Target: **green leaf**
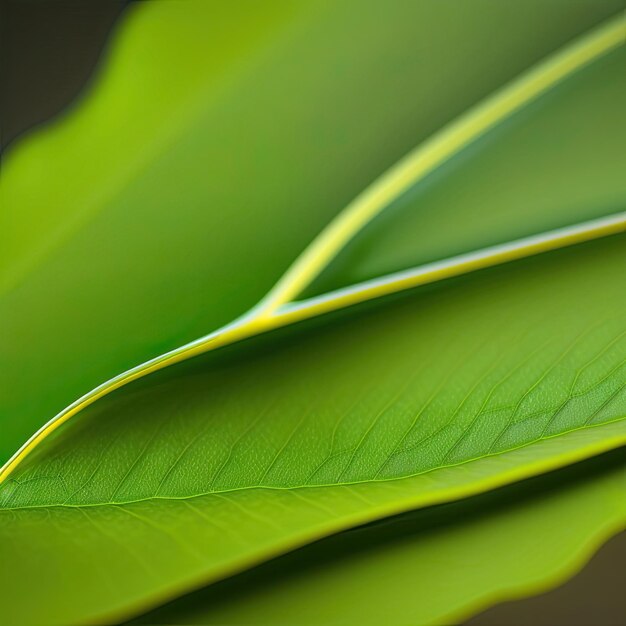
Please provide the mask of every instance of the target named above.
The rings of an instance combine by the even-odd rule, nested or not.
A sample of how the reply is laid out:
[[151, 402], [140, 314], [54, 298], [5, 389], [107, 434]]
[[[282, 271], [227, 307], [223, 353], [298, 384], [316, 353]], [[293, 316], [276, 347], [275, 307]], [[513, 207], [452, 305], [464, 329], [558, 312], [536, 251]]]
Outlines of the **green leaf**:
[[456, 503], [434, 507], [336, 535], [183, 598], [136, 620], [141, 624], [292, 625], [314, 625], [334, 623], [358, 624], [456, 624], [489, 605], [553, 587], [579, 570], [600, 544], [623, 526], [626, 504], [623, 450], [569, 468]]
[[[42, 442], [1, 485], [1, 538], [10, 567], [2, 570], [2, 603], [13, 621], [81, 622], [126, 615], [334, 532], [398, 512], [463, 497], [554, 468], [622, 444], [626, 437], [624, 378], [624, 290], [615, 289], [622, 277], [626, 251], [622, 235], [503, 265], [385, 303], [357, 316], [354, 311], [313, 328], [290, 328], [225, 348], [135, 382], [88, 407]], [[39, 604], [23, 602], [33, 585], [46, 589]], [[92, 562], [93, 577], [85, 581], [84, 570]]]
[[621, 0], [593, 0], [566, 12], [561, 1], [530, 0], [510, 6], [491, 0], [452, 3], [390, 2], [351, 0], [340, 2], [272, 2], [270, 7], [253, 2], [231, 2], [219, 6], [200, 0], [142, 3], [134, 7], [121, 27], [95, 86], [68, 117], [19, 144], [3, 159], [0, 180], [0, 322], [4, 334], [0, 362], [4, 385], [0, 400], [0, 462], [4, 461], [41, 425], [81, 395], [128, 368], [199, 337], [228, 322], [256, 303], [327, 222], [379, 175], [426, 138], [525, 69], [622, 8]]
[[[546, 232], [538, 211], [527, 231], [518, 231], [519, 214], [494, 242], [517, 233], [507, 250], [473, 250], [481, 259], [447, 258], [443, 268], [392, 266], [415, 273], [293, 302], [332, 261], [363, 227], [378, 229], [376, 216], [405, 192], [418, 193], [430, 184], [414, 152], [368, 189], [383, 189], [384, 202], [370, 202], [367, 189], [345, 212], [340, 209], [443, 120], [473, 103], [470, 89], [450, 105], [441, 91], [424, 105], [423, 90], [457, 73], [465, 48], [483, 50], [484, 18], [464, 9], [454, 16], [465, 37], [450, 57], [434, 24], [451, 27], [446, 4], [394, 3], [388, 13], [373, 3], [354, 21], [355, 5], [329, 3], [262, 23], [258, 41], [273, 42], [249, 53], [233, 47], [237, 70], [216, 72], [228, 77], [214, 107], [216, 76], [180, 75], [188, 101], [167, 103], [168, 139], [143, 153], [143, 134], [132, 135], [128, 152], [137, 160], [108, 169], [99, 188], [97, 167], [88, 161], [85, 183], [35, 185], [32, 197], [25, 190], [47, 150], [81, 128], [111, 129], [86, 105], [84, 117], [15, 155], [2, 180], [2, 199], [11, 206], [12, 236], [3, 309], [10, 330], [6, 353], [8, 446], [60, 410], [2, 469], [0, 491], [0, 601], [10, 622], [82, 623], [122, 618], [333, 533], [398, 513], [473, 495], [607, 451], [626, 443], [624, 375], [626, 293], [620, 288], [625, 260], [624, 235], [605, 236], [623, 229], [624, 214], [577, 225], [580, 214], [557, 204], [566, 231]], [[422, 147], [430, 159], [443, 136], [449, 148], [435, 168], [472, 143], [480, 155], [508, 118], [579, 80], [617, 71], [612, 50], [620, 43], [624, 24], [613, 21], [493, 97]], [[185, 40], [180, 57], [215, 54], [201, 25], [208, 19], [205, 3], [190, 2], [190, 13], [177, 27], [171, 3], [150, 4], [141, 12], [126, 46], [145, 55], [143, 44], [177, 33]], [[579, 185], [590, 202], [584, 219], [612, 214], [625, 199], [610, 163], [605, 178], [595, 175]], [[421, 63], [420, 42], [440, 42], [441, 64], [427, 70], [407, 93], [398, 87]], [[397, 232], [370, 256], [386, 272], [390, 242], [413, 221], [410, 210], [390, 213]], [[484, 81], [494, 84], [530, 53], [524, 44]], [[293, 100], [276, 104], [276, 88], [306, 67]], [[341, 311], [345, 306], [453, 275], [455, 279]], [[584, 244], [459, 277], [468, 271], [602, 236]], [[207, 336], [202, 334], [242, 313], [262, 297], [300, 251], [302, 255], [250, 313]], [[481, 242], [471, 233], [438, 241], [456, 253]], [[50, 189], [52, 229], [34, 219], [44, 204], [32, 199]], [[333, 95], [332, 113], [319, 125], [311, 101]], [[50, 302], [57, 306], [37, 328], [25, 314]], [[75, 396], [141, 359], [152, 359], [109, 380], [64, 409]], [[362, 67], [356, 76], [320, 71], [328, 57], [339, 67]], [[111, 94], [125, 94], [131, 76], [118, 67]], [[515, 16], [534, 29], [538, 15], [526, 8]], [[485, 208], [485, 216], [501, 214], [497, 194]], [[393, 177], [407, 163], [410, 176], [398, 187]], [[116, 298], [106, 293], [93, 277], [116, 286]], [[595, 133], [586, 132], [579, 149], [595, 146]], [[512, 18], [509, 7], [493, 11], [504, 23]], [[462, 202], [457, 205], [460, 231], [468, 215]], [[459, 169], [440, 172], [455, 187]], [[271, 159], [250, 158], [251, 144]], [[408, 73], [388, 72], [395, 58]], [[41, 590], [37, 603], [26, 601], [33, 587]], [[80, 150], [59, 166], [75, 167]], [[163, 244], [180, 254], [174, 259], [162, 254]], [[440, 227], [456, 232], [445, 212]], [[90, 205], [81, 193], [87, 189], [98, 201]], [[109, 175], [120, 177], [111, 196]], [[225, 153], [244, 167], [235, 171]], [[148, 121], [142, 132], [155, 135]]]
[[622, 121], [626, 100], [626, 81], [620, 79], [626, 72], [626, 50], [622, 47], [597, 60], [557, 85], [542, 97], [528, 104], [427, 175], [421, 184], [415, 184], [394, 200], [341, 250], [339, 254], [306, 291], [304, 295], [313, 296], [411, 268], [515, 241], [623, 211], [626, 185], [623, 169], [623, 147], [626, 143], [626, 126]]

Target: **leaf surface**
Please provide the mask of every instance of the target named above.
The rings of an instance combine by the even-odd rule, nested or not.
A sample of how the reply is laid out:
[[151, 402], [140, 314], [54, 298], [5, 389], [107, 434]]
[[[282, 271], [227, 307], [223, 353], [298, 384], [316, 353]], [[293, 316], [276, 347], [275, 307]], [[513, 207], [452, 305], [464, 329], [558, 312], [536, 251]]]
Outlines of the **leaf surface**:
[[354, 237], [305, 292], [305, 296], [314, 296], [383, 276], [611, 215], [623, 211], [626, 194], [626, 181], [623, 175], [623, 147], [626, 142], [626, 127], [622, 120], [626, 99], [626, 49], [622, 46], [601, 57], [560, 82], [547, 93], [514, 112], [398, 196]]
[[[0, 486], [1, 602], [11, 620], [29, 623], [75, 623], [119, 619], [330, 534], [392, 514], [466, 497], [618, 447], [626, 441], [624, 357], [626, 353], [625, 235], [618, 235], [465, 276], [255, 337], [250, 335], [305, 317], [299, 314], [314, 301], [280, 302], [277, 310], [208, 336], [203, 350], [237, 339], [238, 343], [171, 367], [96, 397], [54, 425], [9, 467]], [[213, 104], [215, 75], [181, 77], [197, 108], [185, 111], [163, 151], [151, 149], [139, 169], [123, 170], [128, 178], [74, 220], [64, 201], [83, 208], [80, 181], [56, 192], [48, 218], [71, 216], [47, 238], [45, 219], [30, 232], [24, 226], [42, 205], [31, 198], [23, 213], [12, 212], [14, 265], [7, 265], [7, 293], [3, 300], [10, 332], [6, 357], [8, 445], [99, 376], [198, 336], [240, 313], [256, 302], [323, 225], [380, 173], [461, 105], [472, 104], [471, 94], [450, 105], [441, 93], [424, 104], [419, 90], [456, 74], [465, 43], [430, 69], [404, 94], [405, 74], [389, 73], [394, 58], [405, 59], [407, 73], [423, 65], [413, 37], [428, 43], [432, 23], [407, 18], [431, 4], [396, 3], [383, 20], [374, 2], [357, 22], [344, 5], [329, 3], [296, 18], [288, 11], [265, 29], [287, 29], [264, 50], [224, 57], [240, 64]], [[610, 213], [624, 199], [611, 163], [604, 179], [598, 174], [581, 183], [588, 217]], [[3, 176], [2, 201], [15, 209], [45, 147], [34, 142]], [[172, 3], [147, 11], [137, 30], [153, 42], [166, 32]], [[296, 102], [281, 110], [274, 94], [296, 68], [308, 67]], [[184, 23], [179, 33], [194, 33], [180, 53], [214, 54], [202, 30]], [[523, 45], [484, 83], [478, 80], [474, 96], [528, 58]], [[585, 81], [616, 71], [609, 54], [571, 78]], [[466, 44], [473, 50], [486, 22], [460, 12]], [[333, 113], [320, 130], [311, 95], [333, 95]], [[320, 70], [329, 49], [335, 67], [378, 67], [349, 78]], [[35, 330], [24, 312], [50, 299], [58, 306]], [[397, 232], [371, 256], [388, 263], [387, 252], [411, 211], [391, 213]], [[110, 298], [88, 276], [98, 276], [132, 297]], [[446, 246], [479, 245], [471, 228], [467, 238], [440, 239]], [[204, 3], [191, 2], [188, 19], [207, 20]], [[273, 156], [261, 166], [249, 153], [251, 144]], [[92, 259], [95, 242], [112, 246], [116, 253]], [[450, 25], [444, 4], [436, 6], [433, 23]], [[90, 108], [75, 124], [91, 128], [98, 117]], [[37, 346], [41, 364], [33, 371], [26, 346]], [[161, 254], [164, 243], [187, 254], [173, 260]], [[457, 203], [460, 226], [476, 208]], [[556, 205], [567, 225], [578, 220], [577, 207], [566, 221], [566, 203]], [[41, 589], [41, 603], [25, 601], [31, 586]], [[497, 193], [484, 219], [501, 213]], [[511, 236], [520, 224], [518, 204], [510, 230], [498, 236]], [[68, 305], [73, 311], [65, 329], [57, 325]], [[536, 210], [528, 233], [545, 226]], [[303, 144], [311, 147], [302, 161], [291, 158]], [[458, 184], [458, 170], [443, 170], [453, 187]], [[347, 177], [339, 164], [359, 161]], [[594, 146], [595, 134], [587, 131], [581, 144]], [[237, 163], [250, 166], [234, 171], [223, 146]], [[67, 303], [54, 290], [81, 296]], [[450, 228], [450, 213], [440, 213], [442, 227]], [[271, 251], [259, 232], [272, 232]], [[254, 47], [268, 32], [246, 41]], [[537, 16], [524, 11], [530, 28]], [[130, 50], [145, 40], [132, 36]], [[66, 371], [61, 383], [50, 372]], [[156, 313], [146, 325], [145, 310]], [[277, 109], [284, 123], [275, 127]], [[488, 171], [489, 158], [477, 162]]]
[[459, 623], [490, 604], [548, 590], [577, 571], [602, 542], [623, 526], [626, 510], [623, 450], [566, 469], [459, 502], [418, 511], [336, 535], [183, 598], [136, 620], [143, 624], [274, 624], [278, 625], [341, 623], [446, 624]]
[[257, 302], [319, 231], [356, 195], [412, 148], [525, 69], [622, 8], [620, 0], [585, 2], [575, 11], [564, 11], [562, 1], [535, 0], [506, 7], [492, 0], [476, 0], [472, 3], [390, 2], [382, 9], [379, 3], [361, 0], [305, 3], [273, 2], [270, 8], [251, 2], [232, 2], [218, 8], [202, 0], [188, 0], [183, 4], [167, 2], [138, 4], [121, 29], [93, 89], [67, 118], [20, 143], [3, 159], [0, 180], [0, 323], [4, 332], [0, 363], [4, 383], [0, 403], [0, 462], [6, 460], [38, 427], [90, 389], [128, 368], [199, 337], [232, 320]]
[[[28, 621], [77, 622], [126, 615], [336, 531], [399, 512], [467, 496], [619, 446], [626, 438], [624, 374], [626, 296], [619, 286], [626, 258], [623, 234], [465, 276], [379, 305], [369, 311], [265, 335], [164, 370], [121, 389], [84, 410], [80, 419], [65, 423], [26, 458], [0, 488], [2, 540], [11, 567], [2, 571], [3, 604]], [[24, 606], [20, 590], [29, 589], [35, 575], [46, 590], [41, 604]], [[89, 582], [81, 577], [87, 563], [98, 563]], [[46, 564], [35, 569], [31, 558]], [[70, 591], [79, 585], [80, 600]], [[63, 568], [63, 579], [51, 575]]]

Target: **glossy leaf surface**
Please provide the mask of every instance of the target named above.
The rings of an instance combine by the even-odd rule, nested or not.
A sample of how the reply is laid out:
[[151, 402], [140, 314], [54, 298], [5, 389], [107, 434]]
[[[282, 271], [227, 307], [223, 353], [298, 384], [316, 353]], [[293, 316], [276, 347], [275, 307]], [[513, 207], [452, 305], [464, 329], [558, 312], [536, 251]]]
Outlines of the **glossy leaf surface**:
[[626, 502], [623, 496], [626, 486], [623, 449], [619, 451], [551, 474], [453, 504], [433, 507], [337, 535], [178, 600], [137, 620], [145, 624], [274, 624], [278, 625], [340, 623], [457, 624], [486, 605], [546, 589], [568, 577], [580, 567], [606, 538], [623, 526]]
[[[206, 342], [222, 348], [108, 391], [51, 426], [0, 477], [0, 601], [10, 621], [64, 623], [120, 619], [328, 535], [391, 515], [473, 495], [616, 448], [626, 442], [626, 292], [623, 288], [625, 234], [600, 239], [463, 276], [322, 317], [297, 315], [308, 305], [279, 299], [277, 309], [258, 309]], [[128, 162], [117, 164], [111, 144], [103, 153], [104, 170], [87, 159], [80, 129], [116, 130], [117, 119], [102, 112], [108, 98], [97, 98], [57, 131], [14, 154], [0, 184], [9, 234], [2, 314], [9, 337], [1, 356], [8, 378], [3, 403], [8, 451], [80, 393], [129, 366], [229, 322], [258, 301], [331, 218], [402, 155], [526, 65], [543, 45], [545, 51], [613, 6], [600, 3], [570, 19], [559, 20], [534, 42], [495, 30], [505, 49], [497, 64], [479, 39], [492, 29], [473, 8], [453, 13], [463, 35], [451, 53], [437, 28], [453, 24], [446, 4], [392, 2], [389, 12], [369, 3], [355, 21], [353, 4], [279, 5], [261, 21], [226, 12], [245, 45], [205, 37], [206, 3], [192, 1], [178, 24], [175, 3], [150, 3], [129, 28], [119, 58], [184, 32], [180, 56], [205, 55], [217, 64], [177, 76], [179, 94], [166, 103], [167, 136], [151, 116], [129, 139]], [[373, 276], [419, 262], [623, 210], [626, 196], [614, 161], [620, 138], [610, 132], [623, 90], [613, 81], [623, 60], [607, 47], [519, 113], [537, 127], [497, 128], [478, 143], [438, 172], [445, 189], [461, 189], [457, 204], [441, 199], [432, 214], [423, 257], [404, 254], [426, 208], [422, 201], [391, 212], [388, 221], [374, 219], [362, 235], [380, 232], [382, 244], [367, 250], [368, 271], [357, 263], [352, 278]], [[547, 204], [559, 219], [549, 225], [535, 202], [547, 182], [533, 178], [532, 211], [497, 193], [488, 143], [501, 141], [512, 161], [521, 163], [519, 135], [541, 144], [541, 128], [559, 126], [564, 137], [577, 111], [594, 112], [612, 141], [605, 166], [572, 157], [561, 166], [581, 175], [570, 194], [562, 168], [551, 159], [561, 198]], [[77, 136], [74, 153], [59, 169], [85, 161], [84, 177], [65, 185], [55, 168], [30, 189], [27, 184], [68, 134]], [[512, 10], [487, 1], [496, 19], [536, 27], [538, 4]], [[134, 72], [113, 64], [104, 93], [119, 107]], [[467, 90], [451, 80], [468, 50], [477, 51], [481, 73]], [[598, 152], [594, 116], [583, 116], [576, 149]], [[609, 518], [612, 524], [622, 513], [609, 506], [569, 544], [579, 546]], [[492, 241], [478, 239], [475, 217], [500, 224]], [[490, 182], [496, 188], [480, 213], [471, 193]], [[40, 310], [52, 302], [42, 323], [34, 324], [25, 311]], [[152, 89], [177, 66], [165, 64], [165, 74], [145, 77]], [[430, 194], [433, 181], [422, 180], [409, 193]], [[295, 99], [276, 99], [284, 85], [294, 83]], [[328, 268], [343, 287], [341, 256]], [[424, 100], [424, 89], [451, 84], [455, 98], [444, 88]], [[117, 287], [113, 298], [95, 277]], [[432, 66], [416, 42], [434, 52]], [[542, 3], [547, 18], [559, 3]], [[37, 587], [40, 602], [25, 599]], [[341, 67], [363, 68], [346, 77]], [[48, 204], [35, 196], [49, 189]], [[267, 332], [299, 319], [302, 324]]]
[[626, 127], [622, 119], [626, 104], [626, 49], [620, 47], [560, 83], [536, 101], [531, 102], [462, 150], [391, 203], [350, 242], [306, 291], [307, 295], [316, 295], [403, 270], [512, 241], [623, 211], [626, 194], [626, 180], [623, 174], [623, 147], [626, 142]]
[[620, 1], [585, 2], [575, 11], [565, 10], [562, 0], [535, 0], [508, 6], [493, 0], [475, 0], [471, 3], [389, 2], [383, 9], [377, 1], [310, 2], [272, 2], [269, 8], [253, 2], [230, 2], [218, 7], [203, 0], [187, 0], [183, 7], [170, 1], [136, 5], [117, 36], [94, 88], [66, 119], [20, 144], [3, 159], [0, 186], [0, 323], [3, 330], [0, 462], [4, 461], [41, 425], [82, 394], [125, 369], [203, 335], [228, 322], [256, 303], [328, 221], [380, 174], [427, 137], [524, 70], [621, 9]]
[[[41, 605], [31, 605], [30, 621], [42, 621], [41, 606], [51, 621], [83, 621], [110, 612], [121, 615], [239, 570], [314, 539], [392, 513], [470, 495], [621, 445], [626, 437], [624, 382], [624, 290], [617, 289], [625, 262], [624, 235], [600, 240], [474, 274], [386, 303], [358, 316], [352, 311], [317, 328], [288, 329], [245, 342], [155, 374], [101, 400], [45, 440], [0, 487], [3, 543], [11, 566], [2, 573], [5, 602], [21, 615], [27, 609], [15, 598], [40, 575], [47, 591]], [[98, 562], [91, 585], [81, 582], [86, 562]], [[80, 583], [82, 593], [79, 600], [68, 591]], [[34, 573], [29, 557], [46, 564]], [[63, 580], [50, 575], [64, 566]]]

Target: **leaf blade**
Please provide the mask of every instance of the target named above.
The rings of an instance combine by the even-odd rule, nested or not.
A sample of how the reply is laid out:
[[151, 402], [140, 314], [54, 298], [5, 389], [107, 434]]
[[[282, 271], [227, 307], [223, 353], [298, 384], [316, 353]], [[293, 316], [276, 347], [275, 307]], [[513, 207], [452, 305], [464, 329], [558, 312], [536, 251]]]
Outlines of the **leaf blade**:
[[[0, 363], [8, 379], [1, 406], [3, 461], [41, 424], [75, 399], [117, 373], [227, 323], [258, 300], [303, 247], [345, 203], [411, 147], [468, 106], [546, 54], [620, 9], [619, 2], [602, 0], [565, 16], [557, 4], [539, 2], [506, 9], [486, 0], [495, 30], [478, 17], [481, 13], [460, 3], [451, 14], [447, 8], [393, 2], [381, 16], [376, 3], [358, 2], [359, 21], [347, 4], [343, 9], [332, 3], [313, 16], [294, 17], [275, 2], [275, 12], [256, 21], [245, 4], [231, 6], [216, 18], [203, 2], [187, 2], [185, 12], [170, 4], [139, 6], [99, 91], [66, 123], [25, 143], [3, 162], [0, 192], [3, 245], [1, 271], [6, 277], [21, 268], [21, 260], [46, 247], [94, 202], [102, 209], [96, 224], [86, 223], [38, 272], [1, 300], [0, 315], [7, 336]], [[161, 128], [191, 97], [206, 101], [205, 81], [215, 86], [205, 117], [172, 146], [164, 139], [167, 154], [149, 167], [119, 196], [111, 200], [99, 177], [102, 170], [126, 181], [148, 139], [161, 138]], [[269, 251], [257, 233], [269, 227], [268, 215], [256, 210], [263, 224], [254, 224], [247, 206], [272, 206], [272, 216], [290, 233]], [[208, 246], [207, 233], [219, 233], [227, 205], [229, 226], [238, 231], [238, 245], [256, 251], [254, 281], [244, 258], [228, 253], [229, 239], [213, 235]], [[277, 190], [271, 160], [268, 173], [249, 159], [249, 142], [277, 156], [282, 177]], [[310, 125], [310, 103], [325, 94], [341, 101], [334, 114]], [[324, 58], [335, 65], [368, 68], [350, 78], [316, 71]], [[299, 107], [275, 99], [276, 87], [298, 79]], [[144, 93], [162, 95], [164, 83], [180, 87], [166, 92], [165, 111], [146, 111]], [[215, 146], [227, 146], [247, 173], [245, 186], [222, 158]], [[473, 57], [471, 85], [454, 80], [460, 60]], [[311, 168], [301, 167], [290, 156], [295, 146], [308, 145]], [[481, 42], [485, 32], [502, 52], [497, 67]], [[452, 52], [432, 25], [458, 30]], [[423, 63], [423, 50], [413, 44], [417, 38], [430, 48], [438, 64]], [[273, 124], [276, 106], [294, 123], [282, 129]], [[329, 194], [320, 197], [319, 177], [335, 181]], [[279, 31], [277, 48], [267, 52], [266, 38]], [[128, 158], [120, 158], [119, 133], [125, 133]], [[308, 198], [294, 219], [292, 197]], [[230, 34], [206, 37], [208, 23]], [[116, 286], [120, 299], [100, 288], [100, 281]], [[163, 255], [164, 241], [167, 249], [185, 249], [185, 256]], [[210, 158], [214, 175], [207, 187], [205, 160]], [[187, 57], [205, 60], [182, 73]], [[387, 65], [403, 69], [402, 76], [386, 72]], [[260, 64], [259, 77], [250, 77], [250, 68]], [[342, 163], [351, 163], [350, 177], [342, 170]], [[542, 15], [544, 28], [538, 33], [535, 24]], [[147, 324], [145, 310], [155, 314]], [[38, 353], [36, 368], [29, 355]], [[178, 64], [167, 56], [176, 51]], [[199, 209], [216, 206], [216, 213]], [[244, 41], [239, 51], [231, 44]], [[242, 125], [249, 131], [243, 142]]]
[[[403, 311], [396, 301], [369, 313], [300, 334], [300, 339], [265, 337], [265, 348], [235, 347], [205, 362], [185, 363], [178, 377], [172, 368], [104, 400], [97, 411], [62, 430], [38, 450], [2, 488], [4, 531], [16, 549], [23, 551], [30, 541], [28, 526], [47, 533], [31, 554], [46, 552], [51, 567], [60, 556], [67, 562], [67, 535], [75, 527], [87, 550], [101, 551], [112, 539], [84, 534], [80, 520], [83, 507], [111, 522], [108, 530], [128, 541], [145, 558], [157, 561], [160, 580], [156, 584], [127, 560], [113, 578], [129, 590], [104, 593], [102, 585], [86, 586], [77, 621], [113, 606], [157, 602], [333, 532], [397, 512], [465, 496], [532, 475], [623, 444], [626, 435], [623, 405], [623, 329], [621, 291], [606, 293], [622, 267], [623, 237], [598, 241], [478, 273], [404, 301]], [[391, 454], [414, 421], [413, 441], [429, 436], [452, 417], [454, 439], [447, 438], [451, 467], [443, 467], [447, 450], [438, 445], [423, 447], [420, 453]], [[510, 369], [505, 358], [499, 371], [490, 371], [497, 348], [530, 329], [530, 335], [514, 345], [529, 358], [525, 375], [522, 354], [509, 357], [522, 368]], [[503, 438], [495, 455], [472, 461], [478, 441], [487, 454], [503, 420], [517, 414], [519, 421], [509, 433], [522, 448]], [[392, 384], [394, 377], [379, 368], [394, 364], [407, 373], [414, 363], [420, 386]], [[487, 399], [508, 405], [498, 420], [472, 421]], [[340, 424], [358, 388], [362, 394], [372, 386], [378, 397], [362, 397], [356, 411]], [[348, 351], [353, 389], [346, 392], [346, 376], [332, 387], [337, 370], [345, 372]], [[188, 510], [186, 497], [194, 493], [194, 485], [214, 490], [192, 501], [200, 511]], [[2, 572], [19, 591], [30, 568], [25, 564], [24, 574]], [[460, 325], [451, 348], [444, 349], [452, 318]], [[311, 473], [332, 454], [333, 443], [342, 454], [315, 475]], [[53, 510], [64, 519], [61, 530], [43, 520]], [[462, 446], [452, 447], [460, 433], [470, 433], [476, 423], [479, 439], [464, 437]], [[55, 610], [66, 611], [61, 587], [55, 589]], [[200, 409], [193, 413], [187, 403], [195, 386]], [[446, 383], [450, 357], [462, 364]], [[401, 335], [390, 347], [390, 331], [403, 321]], [[571, 396], [575, 405], [559, 415], [559, 406]], [[500, 336], [499, 342], [480, 347], [483, 337]], [[279, 401], [289, 388], [291, 413]], [[554, 321], [551, 326], [535, 324], [547, 316]], [[378, 414], [385, 416], [377, 429], [371, 425]], [[503, 375], [511, 378], [492, 393]], [[309, 424], [301, 422], [304, 408], [308, 409]], [[307, 485], [304, 501], [297, 485]], [[207, 519], [220, 524], [208, 531]], [[440, 386], [434, 405], [428, 400]], [[403, 478], [412, 468], [421, 474]], [[115, 493], [115, 504], [106, 504]]]
[[138, 623], [268, 624], [315, 624], [340, 621], [376, 624], [386, 621], [397, 623], [441, 624], [460, 623], [489, 604], [542, 592], [573, 575], [605, 540], [623, 527], [624, 462], [618, 453], [477, 497], [399, 517], [337, 535], [185, 597], [137, 619]]

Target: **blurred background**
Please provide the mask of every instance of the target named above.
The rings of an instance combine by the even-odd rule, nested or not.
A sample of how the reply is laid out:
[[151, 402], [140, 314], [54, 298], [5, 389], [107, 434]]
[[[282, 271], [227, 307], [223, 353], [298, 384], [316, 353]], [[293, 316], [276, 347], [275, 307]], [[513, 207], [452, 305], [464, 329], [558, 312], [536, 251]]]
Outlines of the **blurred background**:
[[88, 82], [116, 22], [122, 14], [129, 0], [5, 0], [0, 0], [0, 149], [4, 152], [9, 144], [27, 130], [53, 117], [73, 101]]
[[[106, 53], [107, 46], [128, 5], [134, 0], [0, 0], [0, 159], [6, 152], [8, 147], [25, 133], [52, 118], [75, 102], [97, 74], [100, 61]], [[593, 558], [583, 571], [563, 586], [548, 593], [521, 601], [505, 603], [490, 609], [468, 621], [472, 626], [563, 625], [603, 625], [623, 624], [626, 613], [626, 599], [623, 589], [624, 564], [626, 560], [626, 532], [607, 543]]]

